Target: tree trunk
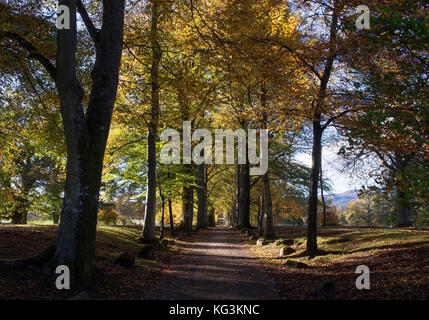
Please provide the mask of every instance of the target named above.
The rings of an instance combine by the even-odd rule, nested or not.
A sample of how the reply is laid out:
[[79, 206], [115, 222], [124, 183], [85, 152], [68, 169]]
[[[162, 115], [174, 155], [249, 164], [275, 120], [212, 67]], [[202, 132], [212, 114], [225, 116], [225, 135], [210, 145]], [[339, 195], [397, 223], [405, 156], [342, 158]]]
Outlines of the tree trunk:
[[19, 203], [16, 203], [14, 206], [11, 217], [11, 224], [23, 224], [23, 225], [27, 224], [28, 210], [29, 203], [28, 198], [28, 192], [27, 194], [21, 195], [19, 197]]
[[206, 210], [207, 205], [206, 201], [207, 199], [206, 194], [205, 171], [205, 164], [200, 164], [202, 165], [198, 165], [198, 178], [197, 176], [198, 186], [197, 193], [198, 197], [198, 201], [197, 224], [197, 228], [205, 228], [207, 225], [207, 208]]
[[92, 88], [86, 114], [82, 105], [83, 91], [76, 76], [76, 64], [75, 60], [77, 36], [76, 17], [77, 0], [65, 0], [58, 3], [69, 7], [71, 15], [70, 19], [71, 29], [58, 30], [56, 70], [56, 82], [61, 104], [61, 109], [67, 149], [67, 167], [64, 198], [60, 224], [53, 245], [40, 255], [46, 258], [51, 256], [49, 264], [53, 267], [60, 265], [66, 265], [70, 268], [73, 281], [72, 286], [91, 280], [94, 272], [93, 258], [94, 258], [98, 203], [101, 181], [103, 161], [118, 84], [118, 76], [123, 44], [124, 0], [106, 1], [103, 10], [103, 25], [96, 38], [96, 55], [95, 64], [91, 74], [92, 80]]
[[404, 186], [405, 181], [401, 181], [407, 176], [405, 171], [408, 165], [409, 160], [404, 157], [400, 154], [396, 152], [395, 157], [397, 175], [398, 179], [396, 188], [397, 190], [396, 194], [397, 198], [398, 210], [398, 227], [407, 227], [411, 226], [409, 214], [410, 208], [410, 202], [406, 194]]
[[206, 228], [208, 225], [208, 208], [209, 204], [208, 185], [208, 174], [207, 167], [208, 166], [204, 165], [204, 187], [205, 193], [204, 191], [205, 201], [204, 212], [205, 222]]
[[323, 180], [322, 161], [322, 150], [321, 148], [320, 155], [320, 188], [322, 204], [323, 212], [323, 226], [326, 226], [327, 224], [327, 219], [326, 206], [324, 194], [323, 187]]
[[307, 245], [306, 251], [308, 255], [313, 256], [317, 255], [318, 250], [317, 243], [317, 225], [318, 189], [319, 174], [320, 164], [321, 143], [322, 129], [320, 123], [320, 114], [316, 114], [316, 118], [313, 122], [313, 139], [312, 160], [312, 164], [310, 180], [310, 192], [309, 196], [308, 217]]
[[238, 228], [240, 229], [251, 228], [250, 221], [250, 174], [249, 170], [250, 170], [249, 164], [239, 164], [240, 167], [239, 172], [240, 176], [239, 181], [239, 189], [238, 187], [239, 195], [238, 218]]
[[161, 196], [161, 218], [160, 235], [160, 239], [163, 239], [164, 237], [164, 220], [165, 204], [165, 200], [164, 196]]
[[[192, 232], [193, 230], [193, 214], [194, 192], [194, 188], [193, 186], [189, 184], [190, 185], [186, 185], [183, 187], [182, 204], [182, 219], [183, 228], [185, 232]], [[184, 165], [185, 169], [186, 172], [191, 175], [192, 173], [192, 165]]]
[[[26, 225], [28, 216], [28, 209], [30, 205], [29, 196], [30, 190], [33, 186], [36, 181], [27, 176], [29, 174], [30, 168], [24, 170], [22, 177], [22, 182], [23, 186], [20, 194], [14, 197], [15, 201], [18, 202], [14, 205], [13, 212], [11, 218], [11, 224], [19, 224]], [[30, 161], [30, 167], [32, 164]]]
[[53, 217], [53, 224], [58, 224], [59, 222], [59, 214], [53, 214], [52, 219]]
[[228, 222], [230, 227], [236, 228], [237, 226], [237, 210], [236, 203], [234, 203], [231, 207], [231, 208], [228, 212]]
[[25, 225], [28, 223], [28, 210], [29, 209], [25, 208], [22, 213], [21, 217], [20, 224]]
[[261, 237], [263, 234], [263, 223], [265, 208], [264, 210], [265, 205], [264, 200], [264, 193], [263, 188], [261, 193], [260, 200], [260, 209], [258, 215], [258, 233]]
[[170, 198], [168, 200], [169, 213], [170, 223], [170, 233], [173, 237], [175, 235], [174, 226], [173, 214], [172, 207], [172, 202]]
[[21, 208], [16, 208], [12, 211], [11, 218], [11, 224], [20, 224], [20, 223], [22, 219], [22, 213], [20, 209]]
[[238, 228], [238, 220], [240, 208], [240, 196], [242, 191], [241, 190], [241, 179], [242, 177], [240, 172], [241, 170], [241, 166], [237, 164], [236, 167], [236, 194], [235, 205], [235, 209], [233, 213], [234, 214], [233, 218], [232, 225], [234, 228]]
[[326, 92], [335, 60], [337, 55], [335, 41], [336, 43], [338, 28], [338, 18], [340, 12], [344, 6], [344, 2], [338, 0], [334, 0], [334, 8], [330, 25], [329, 45], [328, 54], [324, 68], [323, 74], [321, 78], [320, 85], [315, 108], [313, 121], [313, 138], [312, 165], [310, 179], [309, 205], [308, 208], [308, 221], [307, 244], [306, 253], [311, 256], [315, 256], [318, 252], [317, 241], [317, 215], [318, 199], [317, 195], [320, 170], [321, 151], [322, 149], [321, 142], [323, 131], [325, 127], [322, 128], [321, 123], [321, 113], [324, 109], [326, 97]]
[[403, 191], [399, 191], [398, 194], [398, 205], [399, 203], [398, 214], [399, 214], [398, 225], [400, 227], [408, 227], [412, 224], [410, 224], [409, 211], [409, 202], [406, 198], [405, 194]]
[[268, 172], [263, 176], [263, 183], [264, 205], [264, 216], [265, 220], [264, 227], [264, 237], [266, 238], [270, 238], [274, 237], [273, 216], [272, 206], [272, 202], [270, 186]]
[[211, 207], [209, 213], [208, 218], [209, 216], [209, 226], [213, 227], [216, 226], [215, 215], [215, 211], [214, 207]]
[[[77, 0], [60, 0], [58, 4], [68, 6], [70, 14], [70, 28], [57, 30], [56, 66], [52, 62], [23, 41], [23, 47], [31, 51], [30, 55], [41, 63], [55, 82], [60, 100], [60, 109], [64, 130], [67, 153], [66, 179], [61, 220], [54, 240], [48, 248], [38, 256], [22, 260], [28, 263], [46, 263], [53, 268], [59, 265], [66, 265], [70, 268], [73, 287], [92, 279], [94, 268], [93, 260], [94, 254], [99, 192], [100, 190], [103, 160], [117, 91], [119, 70], [122, 53], [124, 20], [124, 0], [103, 1], [103, 22], [100, 30], [94, 26], [81, 2]], [[78, 7], [85, 24], [95, 44], [96, 55], [91, 75], [92, 85], [87, 109], [82, 106], [84, 92], [77, 77], [76, 55], [77, 49], [77, 22], [76, 15]]]
[[143, 230], [141, 237], [141, 242], [150, 243], [154, 241], [156, 236], [155, 228], [156, 206], [156, 169], [156, 140], [159, 118], [159, 67], [162, 55], [158, 37], [159, 0], [154, 0], [152, 3], [151, 39], [152, 53], [151, 80], [151, 118], [148, 133], [148, 143], [147, 155], [148, 159], [146, 207]]

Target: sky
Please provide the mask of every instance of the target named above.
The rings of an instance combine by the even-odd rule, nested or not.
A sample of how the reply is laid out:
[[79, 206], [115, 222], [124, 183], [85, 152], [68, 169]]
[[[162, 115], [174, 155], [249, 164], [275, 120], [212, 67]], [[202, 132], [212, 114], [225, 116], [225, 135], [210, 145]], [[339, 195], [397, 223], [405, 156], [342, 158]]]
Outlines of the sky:
[[[353, 190], [358, 190], [361, 186], [363, 182], [356, 178], [352, 177], [348, 174], [341, 172], [341, 160], [337, 153], [340, 147], [335, 144], [323, 145], [322, 160], [323, 175], [328, 178], [333, 188], [333, 193], [337, 194], [342, 193], [346, 191]], [[299, 153], [294, 157], [297, 161], [307, 166], [311, 167], [311, 152], [306, 153]]]

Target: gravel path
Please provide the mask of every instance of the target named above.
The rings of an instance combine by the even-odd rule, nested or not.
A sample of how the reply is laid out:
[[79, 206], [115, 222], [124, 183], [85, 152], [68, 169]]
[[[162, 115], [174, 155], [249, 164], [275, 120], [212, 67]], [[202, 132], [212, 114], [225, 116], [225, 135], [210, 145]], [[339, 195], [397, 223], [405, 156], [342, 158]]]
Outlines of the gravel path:
[[221, 300], [232, 299], [239, 300], [244, 299], [255, 300], [280, 298], [275, 290], [275, 284], [264, 272], [262, 267], [251, 254], [249, 249], [243, 243], [243, 235], [238, 232], [222, 227], [205, 229], [196, 234], [193, 242], [184, 249], [184, 253], [177, 258], [168, 272], [156, 287], [146, 294], [145, 299], [162, 300], [197, 299], [202, 300], [217, 299]]

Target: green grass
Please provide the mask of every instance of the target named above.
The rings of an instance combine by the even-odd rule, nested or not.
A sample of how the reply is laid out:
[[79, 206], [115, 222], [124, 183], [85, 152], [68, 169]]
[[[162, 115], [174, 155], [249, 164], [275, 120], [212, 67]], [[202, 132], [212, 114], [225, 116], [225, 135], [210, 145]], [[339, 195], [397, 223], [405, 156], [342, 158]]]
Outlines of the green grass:
[[[265, 246], [255, 246], [256, 241], [248, 241], [252, 253], [264, 263], [266, 272], [275, 280], [280, 295], [285, 299], [315, 299], [313, 292], [322, 281], [327, 280], [336, 281], [337, 293], [328, 299], [364, 299], [368, 300], [379, 299], [392, 299], [396, 300], [411, 299], [428, 299], [429, 271], [429, 230], [405, 228], [374, 228], [336, 227], [318, 228], [318, 247], [321, 253], [315, 257], [309, 257], [304, 254], [306, 247], [306, 227], [280, 227], [275, 229], [277, 237], [281, 239], [293, 239], [294, 243], [291, 247], [297, 251], [284, 257], [279, 256], [281, 247], [272, 242]], [[371, 278], [371, 290], [358, 290], [355, 286], [356, 277], [355, 270], [358, 265], [365, 265], [370, 268]], [[285, 266], [286, 260], [305, 263], [309, 268], [300, 268], [294, 267], [292, 262]]]
[[385, 250], [390, 250], [397, 247], [423, 243], [429, 243], [429, 231], [425, 230], [396, 229], [384, 228], [351, 228], [347, 227], [341, 228], [323, 228], [318, 231], [318, 247], [322, 254], [312, 259], [302, 255], [306, 248], [306, 228], [283, 227], [277, 229], [277, 237], [284, 239], [294, 239], [294, 245], [292, 246], [297, 252], [283, 259], [278, 258], [280, 247], [276, 245], [273, 240], [268, 246], [259, 247], [253, 246], [252, 251], [258, 256], [267, 261], [272, 260], [277, 263], [287, 258], [293, 258], [314, 266], [332, 263], [338, 263], [364, 256], [372, 255]]

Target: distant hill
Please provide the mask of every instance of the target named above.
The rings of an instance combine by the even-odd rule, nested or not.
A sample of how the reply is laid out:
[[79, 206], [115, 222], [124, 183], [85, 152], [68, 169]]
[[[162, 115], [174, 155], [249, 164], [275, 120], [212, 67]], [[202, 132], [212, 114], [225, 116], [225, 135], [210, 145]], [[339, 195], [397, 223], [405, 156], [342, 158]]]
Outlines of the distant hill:
[[328, 200], [335, 204], [339, 207], [342, 212], [348, 203], [349, 201], [358, 199], [357, 198], [358, 194], [357, 192], [353, 190], [349, 190], [340, 194], [335, 194], [327, 195], [326, 198]]

